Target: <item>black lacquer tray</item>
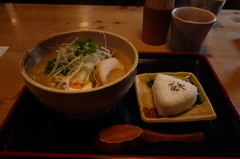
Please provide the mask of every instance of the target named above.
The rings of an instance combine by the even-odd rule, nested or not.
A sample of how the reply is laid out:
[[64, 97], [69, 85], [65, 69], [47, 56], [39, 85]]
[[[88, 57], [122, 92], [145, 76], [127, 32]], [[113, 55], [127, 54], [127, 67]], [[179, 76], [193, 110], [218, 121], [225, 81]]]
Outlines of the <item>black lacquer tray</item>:
[[[194, 73], [202, 85], [217, 115], [217, 120], [179, 123], [146, 123], [141, 120], [134, 85], [122, 100], [114, 106], [105, 114], [97, 118], [88, 120], [79, 120], [71, 119], [61, 114], [55, 112], [42, 105], [30, 92], [27, 88], [24, 88], [20, 97], [16, 102], [4, 123], [1, 127], [0, 138], [0, 156], [17, 157], [39, 157], [96, 158], [102, 157], [111, 158], [146, 158], [165, 157], [169, 158], [186, 157], [198, 157], [202, 158], [207, 157], [240, 157], [240, 121], [236, 109], [226, 93], [210, 64], [205, 56], [200, 54], [176, 53], [140, 53], [139, 56], [138, 74], [144, 73], [161, 72], [177, 72], [181, 71]], [[170, 142], [160, 142], [129, 151], [110, 154], [101, 153], [95, 149], [92, 143], [96, 134], [102, 129], [117, 124], [130, 124], [135, 125], [155, 131], [166, 133], [175, 133], [193, 131], [200, 131], [204, 133], [205, 137], [202, 142], [192, 143]]]

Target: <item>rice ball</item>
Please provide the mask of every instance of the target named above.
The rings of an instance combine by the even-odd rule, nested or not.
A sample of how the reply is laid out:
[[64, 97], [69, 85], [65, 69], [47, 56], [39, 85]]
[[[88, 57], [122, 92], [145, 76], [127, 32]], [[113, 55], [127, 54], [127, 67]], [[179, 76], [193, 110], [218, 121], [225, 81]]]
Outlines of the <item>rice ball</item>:
[[159, 116], [166, 117], [172, 115], [176, 115], [185, 111], [193, 106], [197, 99], [197, 93], [198, 95], [197, 87], [194, 85], [190, 83], [174, 77], [172, 76], [162, 74], [158, 74], [156, 77], [152, 87], [154, 105], [157, 110]]

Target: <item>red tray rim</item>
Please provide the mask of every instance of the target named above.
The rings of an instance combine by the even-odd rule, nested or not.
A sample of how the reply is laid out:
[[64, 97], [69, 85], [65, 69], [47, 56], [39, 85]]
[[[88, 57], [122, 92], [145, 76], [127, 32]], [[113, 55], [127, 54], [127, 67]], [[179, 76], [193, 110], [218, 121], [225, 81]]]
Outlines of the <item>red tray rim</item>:
[[[0, 156], [4, 156], [33, 157], [51, 157], [72, 158], [142, 158], [140, 159], [147, 158], [152, 158], [173, 159], [182, 159], [180, 158], [189, 159], [212, 159], [216, 158], [227, 159], [232, 159], [232, 158], [236, 159], [240, 159], [240, 157], [208, 157], [188, 156], [136, 156], [130, 155], [132, 156], [126, 155], [121, 155], [101, 154], [74, 154], [54, 153], [50, 153], [20, 152], [16, 152], [0, 151]], [[213, 74], [220, 86], [229, 103], [237, 116], [240, 121], [240, 112], [239, 112], [229, 96], [223, 85], [218, 77], [211, 64], [206, 55], [204, 55], [200, 53], [191, 53], [197, 55], [202, 56], [208, 64]], [[6, 117], [0, 127], [0, 131], [2, 130], [11, 115], [17, 104], [27, 87], [28, 86], [24, 85], [20, 93]], [[186, 53], [174, 52], [175, 53], [169, 52], [155, 52], [143, 51], [139, 51], [140, 55], [142, 53], [163, 54], [190, 54], [190, 53]]]

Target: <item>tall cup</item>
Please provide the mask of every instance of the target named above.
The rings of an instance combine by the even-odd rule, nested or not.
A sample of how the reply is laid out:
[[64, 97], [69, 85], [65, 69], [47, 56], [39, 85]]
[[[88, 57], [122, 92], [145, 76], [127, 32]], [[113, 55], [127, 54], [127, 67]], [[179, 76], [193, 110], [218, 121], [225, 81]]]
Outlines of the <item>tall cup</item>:
[[170, 26], [171, 20], [171, 11], [174, 9], [170, 8], [166, 9], [158, 8], [153, 8], [145, 5], [144, 6], [143, 16], [142, 33], [142, 41], [147, 44], [155, 46], [162, 45], [166, 43], [167, 38]]
[[206, 38], [213, 25], [216, 20], [216, 16], [211, 12], [203, 9], [192, 7], [181, 7], [173, 10], [172, 13], [171, 33], [171, 37], [170, 46], [173, 51], [178, 52], [200, 52], [204, 44]]

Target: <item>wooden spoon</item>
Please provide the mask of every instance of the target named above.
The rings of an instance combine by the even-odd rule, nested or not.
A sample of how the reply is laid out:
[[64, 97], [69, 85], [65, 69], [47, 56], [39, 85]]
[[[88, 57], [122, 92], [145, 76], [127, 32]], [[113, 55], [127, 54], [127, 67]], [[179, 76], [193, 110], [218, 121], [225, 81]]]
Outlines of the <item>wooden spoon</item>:
[[202, 141], [204, 137], [203, 133], [199, 132], [194, 132], [179, 134], [170, 134], [160, 133], [145, 129], [137, 126], [129, 125], [113, 125], [115, 126], [108, 127], [100, 131], [95, 140], [94, 141], [94, 147], [100, 151], [109, 153], [128, 150], [148, 144], [153, 142], [166, 141], [188, 142], [197, 142]]

